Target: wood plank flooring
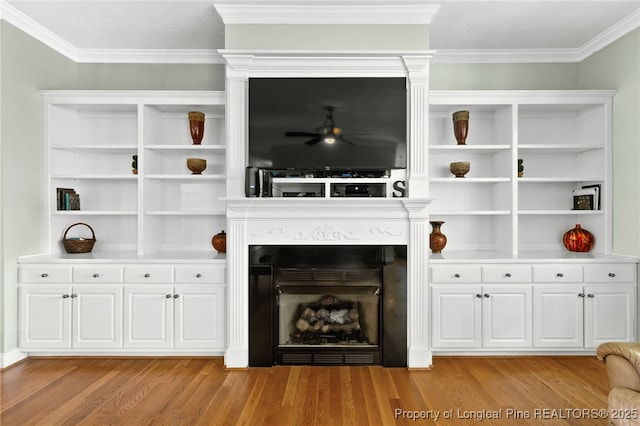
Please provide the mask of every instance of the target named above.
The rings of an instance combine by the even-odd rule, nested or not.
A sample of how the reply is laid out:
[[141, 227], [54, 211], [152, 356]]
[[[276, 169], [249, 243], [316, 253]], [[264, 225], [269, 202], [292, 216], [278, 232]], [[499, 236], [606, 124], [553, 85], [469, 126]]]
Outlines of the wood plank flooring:
[[372, 366], [334, 367], [283, 366], [242, 370], [225, 370], [222, 358], [136, 358], [33, 358], [0, 372], [0, 422], [1, 426], [46, 425], [380, 425], [606, 425], [607, 421], [596, 413], [607, 408], [608, 382], [605, 367], [592, 356], [579, 357], [435, 357], [433, 369], [423, 371]]

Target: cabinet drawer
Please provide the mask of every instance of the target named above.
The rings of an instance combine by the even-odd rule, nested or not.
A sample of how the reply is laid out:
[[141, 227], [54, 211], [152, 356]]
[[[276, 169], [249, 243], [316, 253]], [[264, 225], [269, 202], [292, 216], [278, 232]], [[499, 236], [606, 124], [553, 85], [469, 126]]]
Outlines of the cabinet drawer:
[[533, 266], [533, 282], [545, 282], [549, 283], [554, 282], [582, 282], [582, 266], [574, 265], [563, 265], [561, 264], [557, 265]]
[[50, 265], [21, 265], [19, 269], [19, 276], [20, 282], [27, 283], [71, 283], [72, 275], [72, 268], [68, 265]]
[[118, 266], [90, 265], [85, 265], [81, 266], [73, 266], [73, 283], [122, 283], [122, 267]]
[[584, 267], [584, 281], [588, 283], [626, 282], [635, 282], [635, 273], [636, 269], [635, 265], [626, 265], [612, 264], [610, 265], [592, 265]]
[[531, 282], [532, 276], [531, 267], [518, 265], [497, 265], [495, 266], [484, 266], [482, 269], [482, 274], [483, 282], [488, 283], [526, 283]]
[[126, 283], [173, 283], [173, 268], [170, 266], [144, 265], [139, 265], [137, 266], [125, 266], [124, 271], [124, 278]]
[[481, 283], [481, 270], [480, 266], [438, 266], [436, 267], [431, 267], [431, 281], [434, 283]]
[[226, 283], [225, 270], [225, 266], [204, 266], [191, 265], [187, 266], [176, 266], [175, 271], [175, 283], [188, 283], [192, 284], [203, 283], [212, 284], [210, 283], [221, 284]]

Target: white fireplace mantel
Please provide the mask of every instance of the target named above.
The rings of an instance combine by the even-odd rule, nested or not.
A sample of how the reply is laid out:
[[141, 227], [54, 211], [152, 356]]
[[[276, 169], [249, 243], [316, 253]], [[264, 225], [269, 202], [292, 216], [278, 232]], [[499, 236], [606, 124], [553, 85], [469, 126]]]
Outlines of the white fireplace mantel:
[[[432, 359], [429, 344], [428, 252], [429, 248], [428, 211], [428, 168], [426, 153], [429, 130], [428, 92], [429, 64], [434, 55], [433, 51], [266, 51], [221, 50], [226, 63], [227, 200], [227, 301], [227, 349], [224, 362], [228, 368], [246, 368], [249, 363], [248, 287], [249, 245], [341, 245], [407, 245], [407, 365], [412, 368], [430, 367]], [[335, 198], [310, 199], [264, 198], [244, 198], [244, 183], [248, 136], [248, 80], [253, 77], [405, 77], [407, 82], [407, 146], [406, 197], [377, 199]]]

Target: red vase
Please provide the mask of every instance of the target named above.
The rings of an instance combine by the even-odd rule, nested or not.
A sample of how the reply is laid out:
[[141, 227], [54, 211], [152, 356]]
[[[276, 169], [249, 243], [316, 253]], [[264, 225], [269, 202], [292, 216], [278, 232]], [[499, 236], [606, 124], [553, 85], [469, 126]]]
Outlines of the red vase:
[[439, 254], [446, 245], [447, 239], [446, 235], [441, 232], [441, 225], [445, 223], [442, 221], [429, 221], [433, 229], [430, 235], [430, 248], [434, 254]]
[[458, 145], [465, 145], [468, 133], [469, 121], [469, 111], [464, 110], [462, 111], [457, 111], [453, 113], [454, 135], [456, 139]]
[[595, 239], [592, 233], [582, 228], [580, 224], [576, 224], [574, 228], [567, 231], [563, 237], [563, 243], [567, 250], [574, 252], [588, 252], [594, 247]]
[[189, 126], [190, 132], [192, 139], [194, 145], [200, 145], [204, 134], [204, 130], [205, 114], [201, 112], [192, 111], [188, 113], [189, 121]]
[[226, 234], [224, 230], [221, 231], [221, 232], [213, 236], [212, 241], [212, 245], [217, 252], [221, 253], [226, 253]]

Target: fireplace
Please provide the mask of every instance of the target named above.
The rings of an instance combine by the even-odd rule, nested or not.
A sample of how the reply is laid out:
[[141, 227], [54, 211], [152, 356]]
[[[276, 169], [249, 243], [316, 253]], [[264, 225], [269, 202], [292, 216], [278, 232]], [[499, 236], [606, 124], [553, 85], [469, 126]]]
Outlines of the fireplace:
[[406, 246], [251, 246], [249, 276], [249, 366], [291, 365], [370, 365], [407, 366]]

